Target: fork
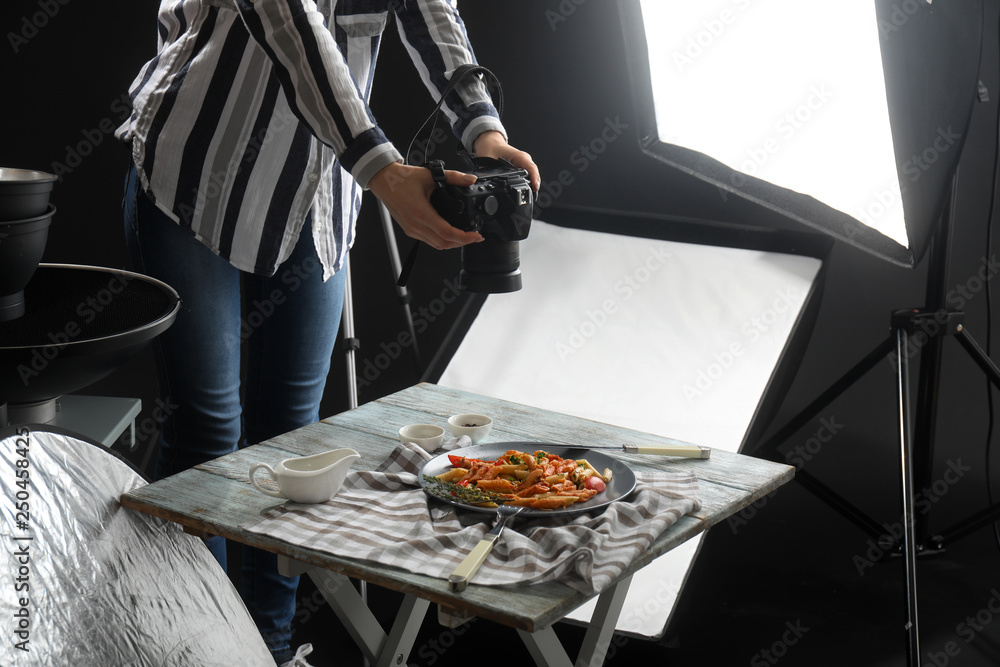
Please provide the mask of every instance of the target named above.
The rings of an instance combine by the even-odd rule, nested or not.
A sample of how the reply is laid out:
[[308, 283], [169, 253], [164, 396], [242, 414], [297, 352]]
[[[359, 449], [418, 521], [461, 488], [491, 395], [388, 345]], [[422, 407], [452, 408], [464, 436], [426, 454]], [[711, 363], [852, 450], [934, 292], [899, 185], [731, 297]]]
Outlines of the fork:
[[524, 511], [525, 506], [500, 505], [497, 509], [496, 524], [479, 542], [448, 578], [449, 589], [454, 592], [461, 592], [466, 588], [472, 578], [478, 571], [499, 539], [504, 528], [512, 518]]

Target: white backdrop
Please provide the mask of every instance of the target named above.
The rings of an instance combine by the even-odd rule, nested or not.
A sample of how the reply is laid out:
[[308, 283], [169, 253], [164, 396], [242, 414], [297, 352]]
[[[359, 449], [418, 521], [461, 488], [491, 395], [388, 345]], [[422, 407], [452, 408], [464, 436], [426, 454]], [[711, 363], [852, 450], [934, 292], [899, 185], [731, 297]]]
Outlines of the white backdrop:
[[[490, 296], [440, 379], [439, 384], [736, 452], [819, 272], [822, 261], [809, 257], [636, 238], [622, 235], [575, 230], [534, 222], [528, 239], [520, 244], [524, 288], [516, 293]], [[620, 631], [653, 638], [662, 634], [701, 540], [694, 540], [662, 557], [636, 575], [618, 626]], [[588, 620], [592, 609], [585, 606], [570, 616], [576, 620]]]

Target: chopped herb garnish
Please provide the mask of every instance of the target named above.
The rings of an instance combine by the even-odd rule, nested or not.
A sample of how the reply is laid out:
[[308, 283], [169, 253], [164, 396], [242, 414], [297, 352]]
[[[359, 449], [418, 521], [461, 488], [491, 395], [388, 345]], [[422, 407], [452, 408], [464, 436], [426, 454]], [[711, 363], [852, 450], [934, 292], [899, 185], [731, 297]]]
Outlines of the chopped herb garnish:
[[427, 490], [431, 494], [447, 500], [457, 500], [464, 503], [476, 505], [488, 503], [505, 504], [512, 496], [482, 490], [472, 485], [465, 486], [452, 482], [444, 482], [436, 477], [425, 475], [424, 479], [428, 483]]

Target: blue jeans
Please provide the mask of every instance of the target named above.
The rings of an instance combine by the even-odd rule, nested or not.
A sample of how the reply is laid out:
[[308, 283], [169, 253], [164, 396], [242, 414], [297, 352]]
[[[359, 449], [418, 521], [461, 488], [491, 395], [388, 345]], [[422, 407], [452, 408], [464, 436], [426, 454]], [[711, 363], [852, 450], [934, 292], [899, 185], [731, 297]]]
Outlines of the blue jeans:
[[[345, 279], [342, 271], [325, 282], [307, 223], [292, 254], [271, 278], [240, 271], [218, 256], [158, 209], [140, 188], [133, 165], [126, 180], [124, 208], [126, 242], [136, 271], [167, 283], [177, 291], [183, 304], [174, 324], [153, 342], [160, 394], [167, 416], [161, 428], [156, 474], [159, 479], [319, 420], [319, 410], [342, 313]], [[278, 664], [291, 658], [290, 641], [298, 579], [278, 575], [276, 555], [244, 547], [242, 597]], [[215, 537], [205, 542], [225, 569], [226, 565], [225, 539]]]

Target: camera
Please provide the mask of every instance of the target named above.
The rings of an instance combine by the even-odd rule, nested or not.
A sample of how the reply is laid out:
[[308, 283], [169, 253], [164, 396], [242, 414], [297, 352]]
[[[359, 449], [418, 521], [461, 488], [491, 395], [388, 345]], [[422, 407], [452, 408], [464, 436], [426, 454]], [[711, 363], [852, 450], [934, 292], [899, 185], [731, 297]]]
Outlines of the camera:
[[485, 241], [462, 247], [459, 286], [465, 291], [481, 293], [505, 293], [519, 290], [522, 286], [519, 256], [519, 242], [528, 237], [534, 204], [534, 193], [530, 185], [527, 172], [502, 159], [486, 158], [470, 158], [477, 181], [469, 186], [457, 186], [446, 183], [443, 162], [438, 159], [427, 164], [434, 178], [435, 188], [430, 200], [436, 211], [451, 225], [462, 230], [479, 232]]

